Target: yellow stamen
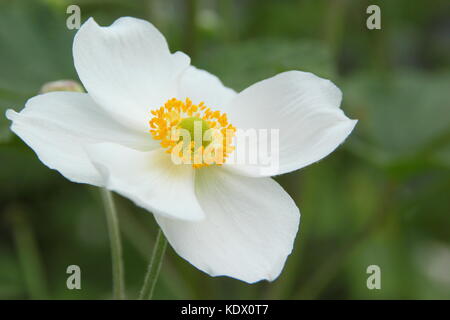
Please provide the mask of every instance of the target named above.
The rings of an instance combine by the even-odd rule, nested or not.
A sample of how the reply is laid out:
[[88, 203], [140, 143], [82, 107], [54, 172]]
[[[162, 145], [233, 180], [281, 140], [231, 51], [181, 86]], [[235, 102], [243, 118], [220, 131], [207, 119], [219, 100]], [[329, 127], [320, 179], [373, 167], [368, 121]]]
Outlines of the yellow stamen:
[[160, 145], [175, 157], [182, 163], [191, 164], [194, 168], [198, 168], [215, 164], [222, 165], [233, 150], [232, 141], [236, 131], [235, 127], [228, 123], [227, 115], [217, 110], [213, 111], [201, 102], [195, 106], [188, 97], [184, 102], [175, 98], [172, 98], [159, 108], [151, 111], [152, 117], [149, 122], [150, 128], [150, 132], [155, 140], [160, 140]]

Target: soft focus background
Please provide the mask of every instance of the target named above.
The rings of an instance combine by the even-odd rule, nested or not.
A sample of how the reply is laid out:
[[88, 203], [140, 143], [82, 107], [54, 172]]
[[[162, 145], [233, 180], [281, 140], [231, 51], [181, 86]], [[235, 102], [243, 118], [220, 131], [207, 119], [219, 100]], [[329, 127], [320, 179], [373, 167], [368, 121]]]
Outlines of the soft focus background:
[[[192, 56], [192, 63], [219, 76], [225, 84], [237, 90], [280, 72], [293, 69], [309, 71], [335, 82], [344, 92], [343, 108], [349, 117], [359, 119], [356, 129], [344, 145], [327, 158], [309, 167], [276, 178], [297, 202], [302, 214], [302, 222], [294, 249], [281, 276], [273, 283], [264, 282], [250, 285], [228, 278], [212, 278], [200, 272], [169, 249], [154, 298], [167, 299], [308, 299], [312, 298], [365, 299], [450, 299], [450, 1], [425, 1], [299, 0], [286, 1], [264, 0], [141, 0], [128, 1], [98, 0], [38, 0], [32, 1], [0, 0], [0, 299], [106, 299], [111, 297], [111, 264], [105, 217], [97, 188], [71, 183], [39, 161], [33, 151], [9, 131], [9, 123], [3, 115], [7, 108], [22, 109], [26, 100], [36, 94], [45, 82], [61, 79], [78, 79], [73, 66], [71, 47], [75, 31], [66, 29], [66, 8], [70, 3], [81, 6], [82, 22], [92, 15], [100, 25], [109, 25], [120, 16], [133, 16], [147, 19], [157, 26], [167, 38], [172, 51], [183, 50]], [[126, 199], [116, 196], [123, 236], [128, 297], [135, 298], [140, 288], [156, 235], [156, 228], [152, 215], [136, 207]], [[66, 289], [66, 267], [72, 264], [80, 265], [82, 272], [82, 291]], [[381, 8], [382, 30], [366, 29], [366, 7], [377, 3]], [[380, 265], [382, 274], [382, 290], [368, 290], [366, 268], [373, 264]]]

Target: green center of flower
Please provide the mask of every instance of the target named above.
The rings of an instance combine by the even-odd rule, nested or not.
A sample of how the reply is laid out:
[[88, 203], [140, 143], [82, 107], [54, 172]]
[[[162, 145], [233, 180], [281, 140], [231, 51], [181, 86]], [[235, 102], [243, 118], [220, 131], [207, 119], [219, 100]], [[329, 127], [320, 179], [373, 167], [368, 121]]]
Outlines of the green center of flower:
[[[210, 129], [210, 127], [207, 121], [195, 116], [185, 118], [180, 121], [179, 126], [179, 127], [188, 131], [190, 135], [190, 138], [193, 142], [196, 138], [201, 139], [203, 147], [207, 147], [210, 143], [210, 141], [204, 140], [205, 134], [206, 131]], [[182, 141], [184, 136], [180, 135], [180, 141]], [[196, 135], [200, 135], [201, 136], [197, 138]], [[200, 130], [200, 126], [201, 128], [201, 133]], [[197, 145], [196, 148], [198, 147]]]

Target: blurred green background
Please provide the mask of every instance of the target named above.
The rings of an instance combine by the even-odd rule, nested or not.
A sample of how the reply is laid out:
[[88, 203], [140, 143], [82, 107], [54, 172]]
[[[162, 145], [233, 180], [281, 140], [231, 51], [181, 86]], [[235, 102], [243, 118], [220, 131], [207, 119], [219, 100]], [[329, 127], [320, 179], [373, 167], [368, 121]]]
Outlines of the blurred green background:
[[[169, 247], [155, 295], [158, 299], [330, 299], [450, 299], [450, 62], [450, 4], [448, 0], [425, 1], [297, 0], [287, 1], [263, 0], [192, 0], [188, 1], [146, 0], [125, 1], [101, 0], [38, 0], [32, 1], [0, 0], [0, 299], [106, 299], [111, 297], [111, 263], [105, 217], [97, 188], [73, 184], [42, 164], [31, 149], [9, 131], [9, 123], [3, 115], [7, 108], [22, 109], [26, 100], [36, 94], [45, 82], [61, 79], [78, 79], [73, 66], [71, 47], [75, 30], [66, 29], [66, 8], [70, 3], [81, 6], [82, 22], [92, 15], [100, 25], [108, 25], [121, 16], [133, 16], [147, 19], [157, 26], [167, 38], [172, 51], [182, 50], [191, 55], [193, 64], [219, 76], [225, 84], [237, 90], [280, 72], [293, 69], [309, 71], [335, 82], [344, 92], [343, 108], [348, 116], [360, 120], [354, 132], [338, 150], [324, 160], [301, 170], [276, 178], [297, 202], [302, 214], [302, 221], [294, 250], [281, 276], [273, 283], [264, 282], [250, 285], [228, 278], [212, 278], [199, 271], [178, 256]], [[126, 199], [116, 196], [123, 236], [128, 297], [135, 298], [141, 285], [156, 235], [156, 227], [152, 215], [136, 207]], [[80, 265], [82, 272], [82, 291], [66, 289], [66, 267], [72, 264]], [[372, 3], [381, 7], [382, 30], [368, 30], [366, 9]], [[381, 266], [382, 290], [368, 290], [366, 268], [373, 264]]]

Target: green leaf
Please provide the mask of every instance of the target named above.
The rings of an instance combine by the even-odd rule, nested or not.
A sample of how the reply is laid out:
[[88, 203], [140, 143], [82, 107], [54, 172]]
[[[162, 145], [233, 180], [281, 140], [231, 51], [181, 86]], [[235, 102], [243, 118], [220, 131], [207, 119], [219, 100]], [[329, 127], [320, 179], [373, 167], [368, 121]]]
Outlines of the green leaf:
[[[301, 40], [296, 41], [279, 39], [258, 39], [238, 44], [221, 46], [199, 52], [198, 62], [199, 66], [218, 76], [225, 84], [238, 90], [242, 90], [254, 83], [288, 70], [297, 70], [313, 72], [319, 76], [327, 78], [333, 77], [334, 73], [334, 68], [330, 54], [321, 43]], [[193, 60], [193, 65], [197, 62]]]
[[450, 74], [429, 74], [406, 72], [400, 72], [393, 75], [384, 77], [371, 74], [361, 74], [348, 78], [342, 87], [344, 94], [344, 109], [355, 118], [360, 119], [352, 138], [349, 142], [351, 149], [366, 158], [378, 164], [400, 169], [409, 166], [406, 171], [413, 172], [425, 167], [435, 158], [436, 152], [449, 144], [450, 122], [450, 92], [448, 88], [450, 81]]

